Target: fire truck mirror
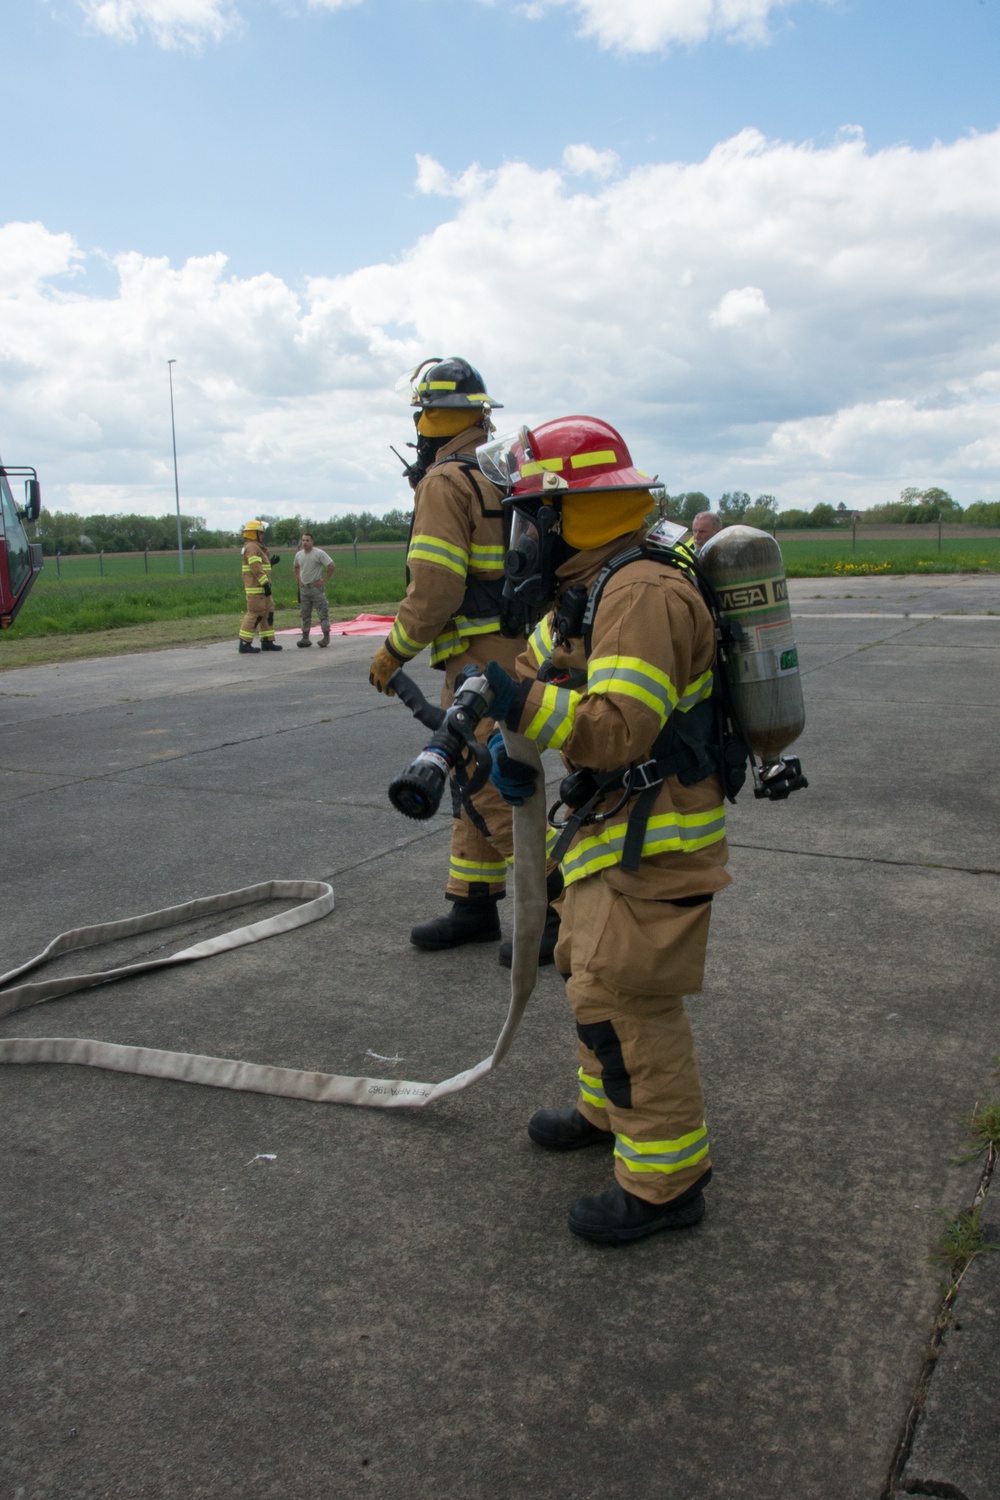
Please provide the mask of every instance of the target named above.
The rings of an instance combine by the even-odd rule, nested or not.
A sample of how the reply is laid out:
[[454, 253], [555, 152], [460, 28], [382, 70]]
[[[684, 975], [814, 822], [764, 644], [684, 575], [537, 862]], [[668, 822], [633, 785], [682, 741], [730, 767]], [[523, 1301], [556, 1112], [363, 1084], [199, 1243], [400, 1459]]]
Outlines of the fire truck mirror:
[[25, 481], [25, 509], [22, 517], [29, 522], [36, 522], [40, 516], [41, 506], [41, 487], [38, 478], [30, 478]]

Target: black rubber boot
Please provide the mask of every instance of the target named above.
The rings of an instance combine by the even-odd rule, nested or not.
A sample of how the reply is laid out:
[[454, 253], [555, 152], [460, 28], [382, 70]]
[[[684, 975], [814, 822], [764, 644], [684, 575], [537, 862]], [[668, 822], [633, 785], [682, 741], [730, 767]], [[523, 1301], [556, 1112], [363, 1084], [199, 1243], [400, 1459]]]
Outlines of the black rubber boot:
[[261, 651], [280, 651], [283, 649], [281, 645], [277, 643], [272, 639], [268, 638], [264, 638], [261, 643]]
[[538, 1110], [531, 1118], [526, 1129], [533, 1142], [546, 1148], [565, 1151], [595, 1145], [612, 1144], [615, 1138], [613, 1131], [594, 1126], [575, 1106], [564, 1110]]
[[239, 640], [238, 647], [239, 654], [259, 654], [260, 648], [254, 645], [250, 642]]
[[[540, 943], [538, 963], [540, 967], [552, 964], [554, 960], [554, 951], [559, 937], [560, 921], [559, 915], [555, 908], [549, 905], [546, 911], [545, 924]], [[505, 939], [500, 945], [498, 960], [501, 965], [511, 969], [513, 953], [513, 939]]]
[[416, 924], [411, 931], [410, 940], [416, 947], [432, 951], [446, 949], [472, 943], [496, 941], [500, 939], [501, 931], [497, 908], [498, 897], [449, 898], [451, 909], [447, 915]]
[[667, 1203], [653, 1204], [630, 1193], [617, 1184], [600, 1195], [577, 1200], [570, 1209], [568, 1221], [570, 1230], [582, 1237], [598, 1243], [611, 1244], [626, 1244], [664, 1230], [691, 1228], [701, 1220], [705, 1212], [705, 1203], [702, 1189], [712, 1176], [710, 1168], [692, 1187]]

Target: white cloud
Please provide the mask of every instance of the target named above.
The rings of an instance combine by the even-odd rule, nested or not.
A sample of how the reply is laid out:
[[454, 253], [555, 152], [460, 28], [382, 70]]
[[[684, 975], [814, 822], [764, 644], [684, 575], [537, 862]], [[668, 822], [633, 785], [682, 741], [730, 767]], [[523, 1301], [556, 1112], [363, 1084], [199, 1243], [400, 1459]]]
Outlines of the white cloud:
[[484, 172], [477, 164], [473, 164], [457, 177], [449, 174], [444, 166], [433, 157], [417, 153], [416, 160], [418, 169], [416, 183], [417, 190], [423, 194], [448, 197], [465, 198], [479, 191], [489, 180], [491, 174]]
[[554, 6], [569, 6], [582, 18], [582, 34], [595, 37], [602, 47], [640, 53], [659, 51], [678, 44], [695, 45], [716, 36], [747, 42], [766, 41], [770, 16], [790, 4], [794, 0], [534, 0], [524, 9], [528, 15], [537, 15]]
[[712, 326], [718, 328], [734, 328], [744, 324], [755, 322], [768, 315], [770, 311], [763, 292], [758, 286], [746, 286], [739, 289], [733, 289], [725, 293], [714, 310], [709, 314], [709, 321]]
[[162, 47], [197, 46], [206, 41], [218, 41], [238, 24], [237, 12], [232, 0], [76, 0], [93, 28], [116, 40], [134, 42], [141, 33], [147, 33]]
[[411, 436], [408, 413], [391, 393], [396, 375], [428, 353], [467, 355], [505, 406], [503, 426], [588, 409], [620, 425], [640, 465], [676, 488], [771, 490], [784, 504], [889, 500], [907, 483], [940, 483], [964, 503], [1000, 490], [1000, 131], [918, 151], [902, 147], [871, 153], [856, 134], [825, 148], [774, 142], [750, 130], [718, 145], [702, 162], [664, 162], [596, 183], [517, 162], [450, 175], [427, 158], [417, 166], [426, 191], [443, 193], [440, 224], [393, 260], [338, 277], [314, 276], [299, 293], [274, 276], [233, 277], [222, 255], [195, 256], [179, 267], [133, 253], [116, 256], [117, 293], [100, 297], [87, 289], [87, 258], [69, 236], [26, 224], [0, 229], [0, 403], [5, 457], [41, 468], [49, 502], [108, 489], [106, 507], [168, 510], [172, 499], [166, 364], [174, 356], [183, 505], [195, 513], [234, 521], [244, 508], [323, 514], [339, 508], [387, 509], [409, 497], [387, 446]]
[[587, 144], [572, 144], [565, 148], [562, 158], [563, 169], [570, 175], [582, 176], [591, 175], [601, 179], [606, 179], [617, 174], [621, 164], [617, 153], [612, 150], [600, 151]]

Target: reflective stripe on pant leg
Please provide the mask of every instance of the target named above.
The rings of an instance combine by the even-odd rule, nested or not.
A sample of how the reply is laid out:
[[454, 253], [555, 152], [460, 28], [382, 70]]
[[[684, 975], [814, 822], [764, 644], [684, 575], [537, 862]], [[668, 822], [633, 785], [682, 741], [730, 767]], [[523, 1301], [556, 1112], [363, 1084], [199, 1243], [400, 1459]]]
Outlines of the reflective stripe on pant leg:
[[[453, 826], [447, 895], [466, 896], [468, 884], [479, 881], [488, 881], [491, 895], [499, 896], [505, 893], [508, 864], [513, 848], [511, 807], [503, 801], [492, 782], [488, 781], [473, 799], [473, 807], [487, 830], [485, 834], [473, 824], [467, 809], [458, 801]], [[484, 725], [478, 733], [476, 737], [484, 741], [488, 736]]]
[[263, 639], [267, 609], [267, 599], [263, 594], [246, 594], [246, 612], [241, 623], [240, 636], [241, 640], [252, 640], [258, 626]]
[[600, 1062], [577, 1033], [577, 1055], [579, 1064], [577, 1073], [579, 1092], [576, 1108], [592, 1124], [608, 1130], [607, 1100], [601, 1074]]
[[[603, 1116], [583, 1091], [581, 1111], [594, 1123], [609, 1123], [616, 1135], [615, 1177], [626, 1190], [651, 1202], [666, 1202], [690, 1188], [710, 1165], [699, 1071], [690, 1027], [682, 996], [657, 992], [644, 964], [656, 964], [654, 939], [658, 921], [664, 925], [664, 944], [682, 970], [697, 970], [699, 953], [704, 954], [705, 924], [689, 927], [680, 922], [676, 910], [659, 910], [661, 903], [631, 901], [596, 877], [569, 887], [561, 912], [573, 969], [566, 990], [578, 1025], [578, 1051], [583, 1072], [603, 1082], [607, 1107]], [[699, 950], [689, 955], [676, 951], [689, 943]], [[628, 1104], [621, 1074], [628, 1078]], [[608, 1078], [608, 1061], [616, 1078]], [[648, 981], [646, 994], [638, 987]]]
[[273, 610], [271, 610], [261, 619], [260, 626], [260, 636], [262, 640], [268, 639], [273, 640], [275, 635]]

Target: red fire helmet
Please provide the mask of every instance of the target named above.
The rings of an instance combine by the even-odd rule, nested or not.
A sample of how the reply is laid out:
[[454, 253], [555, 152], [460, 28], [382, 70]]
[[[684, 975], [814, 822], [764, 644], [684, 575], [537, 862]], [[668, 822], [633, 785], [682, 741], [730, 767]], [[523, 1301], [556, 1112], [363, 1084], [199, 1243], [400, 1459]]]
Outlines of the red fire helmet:
[[598, 418], [578, 415], [554, 419], [531, 430], [523, 426], [517, 434], [482, 446], [476, 452], [483, 474], [513, 498], [542, 494], [546, 473], [555, 474], [568, 489], [597, 491], [630, 488], [650, 489], [657, 481], [634, 467], [628, 448], [620, 434], [609, 424]]

